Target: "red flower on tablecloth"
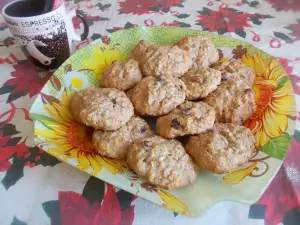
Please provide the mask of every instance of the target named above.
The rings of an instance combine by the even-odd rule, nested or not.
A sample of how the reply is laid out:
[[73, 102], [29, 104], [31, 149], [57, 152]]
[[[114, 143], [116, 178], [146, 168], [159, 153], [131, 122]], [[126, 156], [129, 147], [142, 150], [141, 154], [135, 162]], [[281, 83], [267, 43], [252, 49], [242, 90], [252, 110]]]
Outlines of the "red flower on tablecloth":
[[278, 173], [257, 204], [262, 204], [266, 206], [265, 225], [276, 225], [280, 223], [283, 219], [286, 213], [290, 210], [296, 207], [300, 207], [300, 147], [300, 143], [293, 139], [290, 149], [284, 162]]
[[120, 13], [130, 14], [130, 13], [138, 15], [147, 14], [151, 13], [152, 12], [157, 12], [161, 11], [164, 12], [168, 12], [172, 6], [180, 5], [181, 7], [182, 0], [124, 0], [119, 2], [120, 9], [119, 10]]
[[[297, 23], [292, 24], [286, 27], [285, 28], [291, 31], [289, 34], [290, 35], [294, 37], [293, 41], [295, 41], [300, 40], [300, 18], [299, 20], [298, 18]], [[300, 1], [299, 4], [300, 6]]]
[[38, 76], [38, 73], [36, 69], [33, 64], [32, 64], [27, 60], [23, 60], [12, 66], [16, 70], [10, 73], [12, 78], [7, 80], [0, 89], [0, 94], [10, 93], [8, 98], [6, 102], [10, 102], [18, 98], [27, 94], [31, 97], [32, 97], [38, 93], [42, 88], [48, 79], [48, 77], [43, 77]]
[[63, 225], [70, 225], [68, 224], [77, 225], [87, 225], [91, 224], [112, 225], [131, 225], [133, 221], [134, 213], [134, 206], [130, 206], [130, 207], [122, 211], [120, 207], [116, 193], [112, 185], [106, 184], [107, 190], [102, 200], [102, 204], [96, 201], [94, 203], [90, 204], [86, 198], [79, 194], [74, 192], [59, 192], [59, 199], [61, 219]]
[[288, 11], [289, 10], [296, 11], [300, 11], [300, 4], [299, 0], [285, 0], [287, 1], [279, 0], [267, 0], [272, 6], [272, 8], [274, 8], [279, 11], [280, 10]]
[[246, 37], [246, 32], [245, 34], [244, 28], [253, 27], [249, 24], [250, 20], [251, 22], [258, 25], [261, 24], [261, 19], [271, 18], [271, 16], [256, 14], [251, 14], [247, 13], [231, 8], [224, 8], [220, 7], [217, 11], [205, 7], [200, 11], [196, 11], [201, 15], [198, 15], [198, 20], [196, 20], [196, 24], [202, 26], [204, 31], [217, 32], [221, 35], [228, 32], [234, 32], [238, 35], [244, 38]]

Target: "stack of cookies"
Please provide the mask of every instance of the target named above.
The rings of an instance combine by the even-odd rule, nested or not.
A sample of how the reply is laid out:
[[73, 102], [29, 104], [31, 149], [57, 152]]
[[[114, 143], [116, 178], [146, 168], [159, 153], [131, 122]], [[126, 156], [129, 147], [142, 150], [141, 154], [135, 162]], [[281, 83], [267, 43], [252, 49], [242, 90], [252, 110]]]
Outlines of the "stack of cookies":
[[[230, 61], [218, 63], [219, 57], [218, 52], [210, 39], [200, 35], [185, 37], [176, 44], [163, 46], [141, 40], [133, 51], [129, 59], [122, 61], [116, 61], [103, 72], [101, 83], [102, 88], [89, 88], [74, 95], [71, 100], [70, 110], [74, 118], [81, 123], [96, 128], [92, 138], [94, 146], [98, 153], [104, 156], [116, 159], [125, 159], [130, 167], [138, 174], [148, 179], [150, 183], [169, 189], [181, 188], [195, 182], [199, 167], [217, 173], [224, 173], [229, 172], [246, 163], [255, 151], [255, 139], [250, 130], [242, 125], [255, 110], [255, 94], [252, 88], [255, 79], [255, 75], [251, 69], [239, 61]], [[156, 136], [143, 117], [156, 117]], [[185, 136], [187, 140], [185, 144], [179, 141]]]

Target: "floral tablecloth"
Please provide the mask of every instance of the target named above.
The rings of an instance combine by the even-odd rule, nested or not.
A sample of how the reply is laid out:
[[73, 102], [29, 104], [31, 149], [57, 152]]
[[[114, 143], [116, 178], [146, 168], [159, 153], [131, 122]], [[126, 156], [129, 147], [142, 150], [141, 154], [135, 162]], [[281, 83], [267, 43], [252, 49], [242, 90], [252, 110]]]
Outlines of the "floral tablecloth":
[[[227, 1], [211, 0], [73, 0], [66, 0], [65, 5], [69, 8], [75, 7], [85, 15], [90, 26], [89, 40], [82, 43], [74, 43], [74, 49], [79, 48], [100, 37], [105, 44], [110, 41], [108, 35], [114, 31], [139, 25], [150, 26], [175, 26], [212, 32], [243, 39], [277, 58], [284, 67], [292, 82], [298, 107], [296, 120], [297, 126], [288, 154], [280, 171], [259, 201], [254, 206], [231, 202], [223, 202], [216, 205], [200, 218], [190, 218], [174, 213], [105, 183], [63, 163], [37, 148], [33, 141], [33, 124], [28, 114], [29, 109], [35, 98], [51, 74], [44, 77], [39, 75], [36, 70], [27, 60], [15, 42], [1, 16], [0, 19], [0, 179], [0, 224], [28, 225], [67, 224], [77, 225], [94, 224], [119, 225], [144, 224], [164, 225], [168, 224], [227, 225], [279, 225], [300, 225], [300, 79], [300, 0], [294, 0], [233, 0]], [[83, 27], [79, 20], [74, 19], [75, 29], [81, 30]], [[236, 48], [234, 54], [238, 57], [243, 54], [243, 48]], [[10, 0], [0, 0], [1, 9]]]

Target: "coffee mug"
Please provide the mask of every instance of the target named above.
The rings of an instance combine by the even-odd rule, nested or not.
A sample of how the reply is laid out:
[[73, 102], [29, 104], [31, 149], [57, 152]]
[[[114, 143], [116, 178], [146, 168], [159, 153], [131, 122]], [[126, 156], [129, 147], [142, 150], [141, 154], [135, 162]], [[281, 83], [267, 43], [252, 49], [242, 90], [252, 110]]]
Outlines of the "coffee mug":
[[[70, 55], [73, 40], [78, 41], [82, 41], [87, 38], [89, 31], [89, 27], [83, 15], [79, 14], [74, 10], [66, 11], [65, 7], [63, 3], [55, 9], [49, 12], [45, 13], [43, 11], [45, 1], [37, 0], [36, 1], [30, 0], [17, 0], [6, 5], [2, 10], [2, 14], [11, 32], [20, 46], [24, 53], [31, 62], [39, 68], [43, 69], [54, 69], [60, 66]], [[72, 23], [72, 18], [79, 17], [82, 21], [84, 26], [84, 30], [81, 36], [75, 33], [74, 27]]]

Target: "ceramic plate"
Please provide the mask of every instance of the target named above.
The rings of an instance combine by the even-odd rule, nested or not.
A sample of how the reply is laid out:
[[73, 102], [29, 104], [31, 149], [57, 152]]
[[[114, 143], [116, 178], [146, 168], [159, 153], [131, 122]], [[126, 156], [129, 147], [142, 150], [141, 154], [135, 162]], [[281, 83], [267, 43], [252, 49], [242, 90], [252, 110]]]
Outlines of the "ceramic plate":
[[[156, 27], [152, 28], [138, 27], [132, 29], [119, 31], [112, 34], [110, 40], [106, 40], [107, 45], [103, 44], [98, 41], [79, 50], [68, 59], [52, 76], [36, 99], [30, 111], [30, 115], [34, 122], [35, 142], [40, 148], [61, 160], [81, 170], [118, 187], [178, 213], [190, 216], [198, 216], [218, 201], [231, 200], [246, 203], [253, 203], [258, 200], [280, 167], [291, 142], [295, 126], [295, 102], [291, 83], [286, 73], [279, 63], [269, 55], [250, 45], [240, 40], [186, 29], [166, 27]], [[256, 80], [254, 88], [256, 95], [257, 111], [243, 124], [251, 129], [256, 136], [258, 152], [247, 164], [232, 173], [220, 175], [201, 170], [195, 183], [183, 189], [171, 191], [165, 190], [151, 185], [145, 180], [128, 170], [124, 162], [103, 157], [95, 153], [91, 141], [92, 129], [81, 125], [75, 122], [67, 108], [72, 94], [91, 86], [98, 86], [103, 70], [115, 60], [121, 60], [126, 59], [131, 51], [141, 39], [160, 44], [171, 44], [186, 36], [194, 34], [202, 34], [211, 38], [218, 49], [222, 60], [227, 60], [231, 58], [241, 59], [244, 64], [253, 67], [256, 74]]]

